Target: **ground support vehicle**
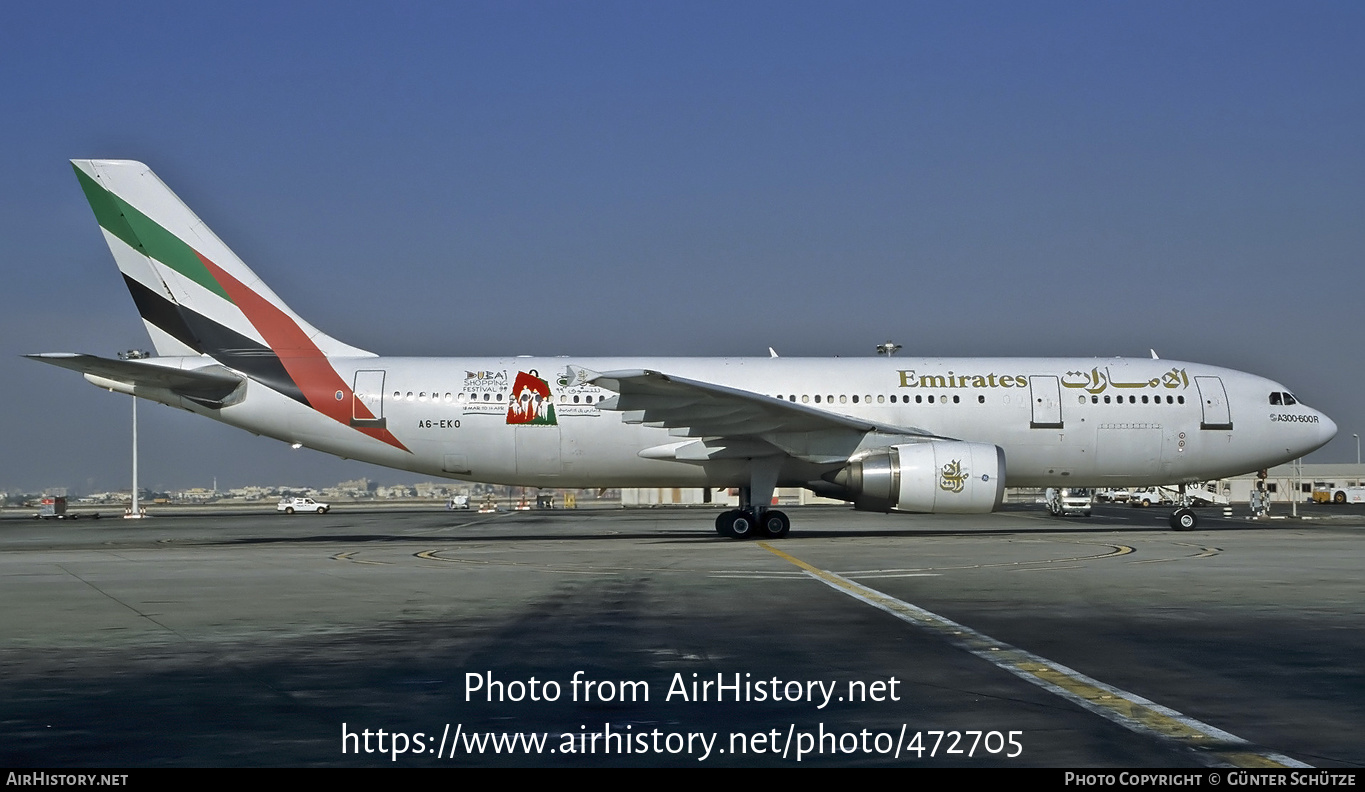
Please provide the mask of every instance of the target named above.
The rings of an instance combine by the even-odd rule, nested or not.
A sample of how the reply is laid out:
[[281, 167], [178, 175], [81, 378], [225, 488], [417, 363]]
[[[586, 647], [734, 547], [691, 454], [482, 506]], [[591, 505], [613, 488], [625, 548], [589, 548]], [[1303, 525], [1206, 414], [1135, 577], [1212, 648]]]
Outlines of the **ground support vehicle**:
[[1049, 488], [1046, 492], [1046, 500], [1049, 511], [1053, 516], [1090, 516], [1092, 512], [1093, 500], [1093, 491], [1087, 488]]

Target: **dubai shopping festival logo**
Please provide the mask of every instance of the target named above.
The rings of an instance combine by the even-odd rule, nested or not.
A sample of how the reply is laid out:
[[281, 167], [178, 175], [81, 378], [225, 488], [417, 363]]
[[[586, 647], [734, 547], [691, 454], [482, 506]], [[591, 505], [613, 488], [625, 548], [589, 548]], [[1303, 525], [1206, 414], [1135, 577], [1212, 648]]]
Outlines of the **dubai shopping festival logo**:
[[557, 425], [556, 416], [549, 386], [545, 380], [539, 378], [536, 369], [529, 372], [518, 372], [512, 388], [511, 399], [507, 414], [506, 423], [510, 425]]

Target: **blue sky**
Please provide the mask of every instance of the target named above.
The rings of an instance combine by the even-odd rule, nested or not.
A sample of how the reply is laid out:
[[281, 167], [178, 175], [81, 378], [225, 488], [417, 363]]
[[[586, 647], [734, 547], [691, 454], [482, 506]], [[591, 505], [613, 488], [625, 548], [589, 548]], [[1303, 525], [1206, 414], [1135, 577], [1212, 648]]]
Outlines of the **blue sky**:
[[[1312, 461], [1351, 461], [1365, 420], [1359, 339], [1360, 259], [1365, 247], [1365, 8], [1353, 3], [405, 3], [327, 4], [48, 3], [7, 8], [0, 38], [5, 110], [0, 119], [9, 176], [0, 187], [0, 265], [7, 299], [0, 323], [0, 369], [5, 391], [0, 489], [127, 487], [128, 400], [17, 356], [28, 351], [111, 352], [149, 344], [66, 160], [77, 156], [144, 160], [296, 310], [329, 334], [385, 354], [729, 354], [862, 355], [890, 337], [914, 355], [1144, 355], [1148, 353], [1253, 371], [1281, 381], [1338, 421], [1342, 433]], [[386, 482], [414, 477], [296, 450], [169, 409], [143, 405], [143, 483], [158, 487], [275, 482], [323, 484], [364, 475]]]

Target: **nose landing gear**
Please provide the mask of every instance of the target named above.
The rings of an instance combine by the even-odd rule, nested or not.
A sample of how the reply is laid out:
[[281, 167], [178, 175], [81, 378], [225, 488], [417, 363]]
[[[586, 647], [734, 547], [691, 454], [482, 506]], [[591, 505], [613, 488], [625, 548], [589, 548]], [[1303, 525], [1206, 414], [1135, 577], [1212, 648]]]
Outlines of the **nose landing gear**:
[[1170, 517], [1170, 527], [1175, 530], [1186, 531], [1195, 529], [1198, 524], [1198, 519], [1196, 513], [1191, 509], [1187, 507], [1183, 507], [1174, 511]]
[[1186, 485], [1182, 483], [1179, 487], [1179, 506], [1170, 516], [1169, 524], [1172, 529], [1182, 531], [1194, 530], [1198, 524], [1197, 514], [1190, 507], [1191, 499], [1187, 493]]

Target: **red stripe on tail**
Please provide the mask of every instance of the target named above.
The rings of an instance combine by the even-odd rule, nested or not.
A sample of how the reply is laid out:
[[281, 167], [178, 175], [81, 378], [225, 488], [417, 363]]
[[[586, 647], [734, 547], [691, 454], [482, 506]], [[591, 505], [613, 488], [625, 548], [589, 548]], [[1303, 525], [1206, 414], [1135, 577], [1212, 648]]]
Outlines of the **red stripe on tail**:
[[[289, 316], [236, 279], [196, 250], [197, 256], [275, 353], [312, 408], [349, 427], [354, 401], [353, 392], [331, 365], [324, 354]], [[405, 451], [410, 451], [386, 429], [373, 427], [351, 427], [365, 434]], [[364, 405], [356, 403], [355, 407], [362, 411], [365, 418], [375, 418]]]

